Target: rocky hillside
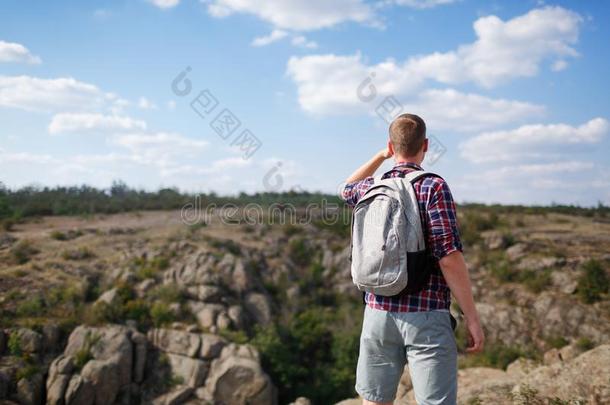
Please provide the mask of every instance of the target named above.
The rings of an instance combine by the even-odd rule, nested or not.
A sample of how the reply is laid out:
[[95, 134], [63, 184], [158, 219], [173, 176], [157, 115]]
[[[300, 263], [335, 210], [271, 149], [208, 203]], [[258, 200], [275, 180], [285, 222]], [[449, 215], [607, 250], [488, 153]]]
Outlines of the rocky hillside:
[[[354, 396], [354, 376], [362, 314], [361, 297], [351, 283], [349, 272], [349, 224], [326, 225], [320, 218], [297, 225], [226, 222], [212, 215], [197, 225], [184, 226], [177, 211], [162, 211], [85, 217], [46, 217], [15, 225], [11, 231], [0, 234], [0, 402], [34, 404], [185, 404], [331, 404]], [[489, 342], [484, 354], [460, 357], [460, 403], [610, 403], [610, 368], [610, 302], [608, 295], [610, 252], [610, 224], [601, 218], [561, 214], [472, 208], [461, 210], [460, 224], [479, 308]], [[400, 403], [413, 403], [407, 372], [398, 393]], [[465, 334], [461, 326], [456, 333], [461, 349], [465, 343]]]

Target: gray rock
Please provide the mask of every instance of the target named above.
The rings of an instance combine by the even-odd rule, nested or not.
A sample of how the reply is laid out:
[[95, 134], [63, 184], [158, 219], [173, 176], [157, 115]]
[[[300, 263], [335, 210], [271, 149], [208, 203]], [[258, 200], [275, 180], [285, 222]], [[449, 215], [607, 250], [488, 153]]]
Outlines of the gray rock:
[[119, 297], [117, 288], [113, 288], [111, 289], [106, 291], [101, 295], [99, 297], [96, 301], [96, 303], [102, 303], [102, 302], [110, 305], [114, 303]]
[[114, 403], [120, 388], [124, 384], [121, 384], [121, 379], [119, 373], [119, 368], [115, 359], [110, 359], [106, 360], [91, 360], [84, 366], [81, 372], [81, 376], [90, 382], [93, 388], [94, 394], [94, 403], [97, 405]]
[[66, 390], [65, 397], [65, 401], [66, 405], [70, 405], [91, 404], [94, 402], [94, 395], [95, 393], [91, 383], [79, 375], [73, 375], [68, 384]]
[[516, 261], [524, 257], [526, 253], [528, 248], [526, 244], [522, 243], [518, 243], [506, 249], [506, 254], [510, 261]]
[[188, 386], [179, 386], [173, 390], [169, 393], [163, 395], [153, 400], [152, 405], [177, 405], [182, 404], [191, 396], [193, 392], [193, 388]]
[[0, 329], [0, 356], [3, 354], [6, 349], [6, 344], [7, 338], [5, 333], [4, 330]]
[[223, 403], [239, 405], [265, 405], [277, 403], [276, 391], [268, 375], [264, 373], [260, 365], [258, 352], [250, 346], [230, 344], [222, 350], [221, 357], [213, 361], [204, 389], [197, 392], [197, 396], [215, 403]]
[[188, 295], [192, 298], [196, 299], [203, 302], [214, 302], [218, 300], [222, 295], [222, 289], [216, 286], [206, 285], [196, 285], [194, 286], [189, 286], [186, 291]]
[[148, 292], [156, 285], [156, 281], [152, 278], [148, 278], [138, 283], [134, 288], [134, 290], [136, 294], [139, 298], [141, 298], [145, 297]]
[[220, 304], [213, 304], [205, 303], [207, 304], [197, 303], [200, 305], [191, 306], [191, 309], [195, 315], [201, 327], [206, 328], [210, 328], [216, 325], [216, 320], [219, 313], [224, 310], [224, 306]]
[[308, 398], [304, 397], [298, 397], [295, 401], [289, 404], [290, 405], [311, 405], [311, 402]]
[[60, 332], [59, 327], [55, 324], [45, 324], [42, 329], [43, 343], [43, 350], [47, 353], [53, 353], [59, 350], [59, 346]]
[[133, 381], [137, 383], [141, 383], [144, 379], [145, 369], [148, 347], [146, 336], [138, 332], [133, 333], [131, 338], [135, 346], [134, 349], [135, 354], [134, 359], [133, 377]]
[[237, 330], [245, 328], [245, 318], [244, 311], [242, 307], [238, 305], [233, 305], [228, 308], [227, 314], [233, 325]]
[[58, 375], [49, 376], [46, 383], [47, 393], [46, 399], [48, 404], [55, 405], [64, 405], [64, 394], [69, 382], [71, 377], [69, 375], [61, 374], [56, 374]]
[[154, 329], [148, 332], [148, 338], [152, 345], [166, 352], [182, 355], [190, 357], [194, 357], [199, 353], [201, 340], [199, 335], [183, 331], [166, 329]]
[[231, 319], [225, 311], [223, 311], [218, 314], [218, 316], [216, 320], [216, 326], [217, 326], [219, 330], [225, 330], [230, 328], [232, 323]]
[[41, 351], [42, 347], [42, 335], [36, 332], [29, 329], [24, 328], [20, 328], [11, 332], [14, 333], [19, 337], [20, 347], [22, 351], [29, 353], [37, 353]]
[[17, 382], [17, 397], [21, 405], [38, 405], [42, 403], [45, 381], [42, 373], [37, 373], [27, 379], [22, 379]]
[[247, 295], [244, 301], [244, 305], [245, 309], [249, 312], [258, 324], [264, 325], [268, 325], [271, 321], [272, 314], [271, 309], [271, 304], [269, 298], [265, 295], [260, 293], [252, 292]]
[[209, 360], [218, 357], [228, 341], [216, 335], [210, 334], [201, 334], [201, 349], [199, 355], [202, 359]]
[[197, 388], [203, 384], [206, 378], [208, 371], [208, 364], [201, 360], [195, 359], [189, 357], [168, 353], [167, 356], [172, 374], [182, 379], [185, 384], [193, 388]]

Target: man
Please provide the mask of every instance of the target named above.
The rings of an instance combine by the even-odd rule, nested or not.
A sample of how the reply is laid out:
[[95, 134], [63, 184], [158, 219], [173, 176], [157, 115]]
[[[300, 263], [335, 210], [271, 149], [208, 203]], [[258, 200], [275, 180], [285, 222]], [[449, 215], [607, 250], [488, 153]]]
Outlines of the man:
[[[457, 393], [457, 351], [450, 312], [450, 297], [452, 292], [464, 314], [469, 337], [468, 352], [477, 352], [483, 349], [484, 336], [472, 295], [468, 270], [464, 260], [458, 230], [455, 205], [447, 183], [438, 176], [424, 176], [413, 183], [418, 201], [422, 224], [426, 236], [426, 247], [430, 256], [429, 275], [418, 291], [400, 294], [392, 297], [377, 296], [371, 293], [364, 293], [365, 308], [357, 371], [356, 390], [363, 399], [363, 404], [391, 404], [395, 398], [397, 388], [405, 363], [408, 363], [416, 401], [419, 405], [436, 404], [455, 404]], [[414, 114], [401, 114], [390, 125], [387, 149], [382, 150], [350, 176], [341, 197], [353, 207], [374, 182], [373, 175], [385, 160], [394, 157], [396, 165], [382, 177], [402, 177], [412, 170], [422, 170], [421, 164], [428, 149], [425, 122]]]

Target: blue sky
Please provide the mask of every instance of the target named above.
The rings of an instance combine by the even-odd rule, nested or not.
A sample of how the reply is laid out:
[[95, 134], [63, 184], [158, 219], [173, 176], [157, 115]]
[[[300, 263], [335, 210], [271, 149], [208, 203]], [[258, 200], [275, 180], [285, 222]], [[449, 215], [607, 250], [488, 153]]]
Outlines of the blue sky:
[[[215, 191], [222, 194], [299, 189], [335, 192], [345, 177], [387, 143], [387, 122], [376, 113], [385, 107], [385, 118], [399, 111], [415, 112], [424, 118], [442, 156], [434, 155], [423, 166], [446, 177], [457, 201], [539, 204], [570, 203], [585, 205], [610, 204], [610, 92], [610, 50], [608, 46], [610, 5], [606, 2], [542, 1], [500, 2], [461, 0], [207, 0], [156, 0], [32, 2], [5, 0], [0, 7], [0, 181], [9, 186], [88, 184], [107, 188], [116, 178], [146, 190], [171, 185], [187, 191]], [[187, 66], [191, 92], [180, 97], [172, 89], [172, 82]], [[227, 128], [211, 121], [225, 118], [227, 108], [241, 124]], [[198, 115], [191, 106], [192, 100], [209, 101], [210, 112]]]

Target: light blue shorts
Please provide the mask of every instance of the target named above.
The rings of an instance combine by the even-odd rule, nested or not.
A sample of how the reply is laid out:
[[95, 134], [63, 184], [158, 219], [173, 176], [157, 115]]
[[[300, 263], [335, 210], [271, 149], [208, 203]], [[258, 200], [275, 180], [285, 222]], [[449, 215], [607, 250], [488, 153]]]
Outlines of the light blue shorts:
[[415, 312], [390, 312], [376, 309], [366, 306], [364, 316], [357, 370], [356, 391], [364, 399], [376, 402], [394, 402], [399, 382], [406, 362], [410, 373], [416, 400], [419, 405], [455, 404], [457, 396], [457, 349], [449, 312], [441, 311]]

